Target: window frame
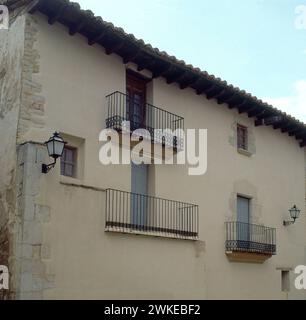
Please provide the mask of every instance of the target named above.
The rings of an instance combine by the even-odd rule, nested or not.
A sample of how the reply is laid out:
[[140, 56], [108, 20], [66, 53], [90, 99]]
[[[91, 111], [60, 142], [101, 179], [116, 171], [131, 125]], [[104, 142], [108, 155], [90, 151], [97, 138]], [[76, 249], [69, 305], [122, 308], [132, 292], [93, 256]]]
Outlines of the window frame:
[[248, 151], [249, 145], [249, 136], [248, 127], [240, 124], [238, 122], [237, 127], [237, 149], [239, 150]]
[[[77, 176], [77, 171], [78, 153], [78, 148], [74, 147], [70, 145], [66, 145], [63, 152], [63, 156], [61, 157], [60, 166], [61, 176], [62, 176], [70, 178], [76, 178]], [[69, 150], [72, 151], [73, 159], [74, 160], [70, 161], [65, 160], [65, 150]], [[72, 167], [72, 175], [68, 175], [65, 170], [66, 166], [67, 165], [73, 166]], [[63, 166], [64, 164], [64, 168]]]
[[281, 288], [282, 292], [289, 293], [291, 288], [290, 283], [290, 271], [288, 270], [281, 270]]
[[241, 222], [239, 221], [238, 220], [238, 212], [239, 200], [246, 200], [248, 203], [248, 210], [247, 214], [248, 220], [248, 224], [252, 224], [252, 204], [253, 198], [251, 197], [246, 196], [241, 194], [237, 194], [236, 201], [236, 214], [237, 222]]

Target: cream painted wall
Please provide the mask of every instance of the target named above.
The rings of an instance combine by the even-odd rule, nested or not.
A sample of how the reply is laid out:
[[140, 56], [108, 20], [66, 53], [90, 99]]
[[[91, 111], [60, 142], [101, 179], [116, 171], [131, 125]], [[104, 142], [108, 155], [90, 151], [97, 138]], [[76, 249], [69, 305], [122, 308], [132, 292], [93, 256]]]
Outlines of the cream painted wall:
[[[188, 177], [186, 166], [157, 166], [153, 171], [156, 196], [198, 204], [200, 209], [200, 241], [196, 242], [104, 233], [105, 201], [105, 188], [130, 190], [130, 166], [103, 167], [98, 160], [99, 143], [98, 139], [99, 131], [105, 127], [106, 95], [115, 91], [125, 91], [125, 68], [120, 57], [113, 55], [107, 56], [100, 46], [88, 46], [85, 38], [78, 35], [71, 38], [63, 25], [49, 26], [43, 16], [36, 16], [39, 27], [37, 47], [40, 54], [40, 73], [36, 76], [46, 99], [44, 129], [32, 129], [24, 136], [23, 140], [45, 141], [55, 130], [84, 139], [84, 168], [83, 179], [65, 179], [59, 176], [59, 168], [41, 178], [41, 193], [37, 200], [38, 204], [51, 208], [51, 221], [43, 225], [44, 246], [50, 247], [50, 256], [44, 260], [48, 274], [55, 274], [55, 287], [44, 292], [44, 298], [129, 298], [190, 299], [219, 298], [266, 299], [287, 298], [282, 292], [279, 267], [294, 267], [301, 264], [306, 264], [305, 251], [306, 240], [304, 151], [293, 138], [267, 127], [254, 128], [254, 121], [227, 108], [194, 93], [191, 89], [181, 90], [175, 85], [167, 85], [163, 79], [155, 79], [150, 94], [153, 104], [185, 118], [185, 128], [208, 128], [208, 171], [206, 175], [197, 177]], [[224, 251], [225, 233], [224, 222], [235, 220], [235, 202], [237, 192], [253, 197], [254, 222], [277, 228], [277, 243], [278, 255], [262, 265], [229, 263]], [[236, 148], [230, 143], [233, 123], [238, 121], [252, 127], [256, 152], [251, 158], [237, 153]], [[286, 228], [282, 226], [282, 219], [287, 218], [287, 211], [294, 203], [304, 211], [296, 225]], [[306, 299], [306, 293], [293, 290], [293, 283], [289, 298]], [[71, 183], [99, 188], [95, 190], [69, 185]]]
[[[191, 90], [181, 90], [175, 85], [168, 86], [163, 79], [157, 79], [154, 84], [154, 105], [166, 106], [169, 111], [176, 112], [185, 117], [185, 128], [208, 128], [208, 171], [206, 175], [198, 177], [188, 177], [186, 168], [163, 166], [156, 168], [156, 183], [158, 187], [158, 194], [168, 197], [178, 197], [190, 202], [198, 203], [200, 207], [200, 222], [201, 238], [206, 241], [207, 251], [205, 257], [208, 276], [207, 288], [208, 298], [281, 298], [285, 296], [280, 291], [280, 272], [275, 268], [282, 267], [290, 267], [294, 269], [297, 265], [305, 264], [305, 230], [306, 224], [304, 208], [305, 187], [304, 172], [304, 150], [299, 147], [298, 141], [269, 127], [254, 127], [254, 121], [246, 116], [230, 110], [225, 106], [198, 96]], [[236, 197], [239, 193], [253, 198], [252, 211], [253, 223], [258, 223], [277, 228], [277, 242], [278, 254], [263, 265], [234, 264], [228, 262], [224, 254], [224, 245], [225, 237], [224, 222], [235, 220]], [[238, 153], [235, 147], [230, 144], [231, 128], [233, 122], [238, 122], [246, 125], [251, 128], [255, 137], [256, 153], [250, 158]], [[288, 218], [288, 210], [295, 203], [304, 210], [301, 217], [296, 225], [285, 228], [282, 224], [283, 220]], [[292, 289], [288, 297], [305, 298], [305, 292], [299, 292]], [[173, 184], [182, 187], [172, 188]]]
[[[103, 49], [98, 46], [89, 47], [85, 38], [78, 35], [74, 37], [68, 36], [64, 26], [57, 24], [51, 28], [41, 17], [39, 26], [40, 30], [38, 44], [41, 58], [40, 62], [41, 72], [36, 79], [41, 83], [46, 100], [45, 117], [46, 125], [45, 130], [31, 130], [24, 140], [45, 141], [55, 130], [73, 136], [85, 139], [85, 152], [84, 183], [100, 187], [115, 187], [128, 190], [130, 183], [129, 171], [127, 167], [106, 168], [101, 166], [98, 160], [98, 156], [101, 145], [98, 140], [100, 131], [105, 128], [106, 104], [105, 96], [117, 90], [124, 91], [125, 85], [125, 68], [118, 56], [106, 56]], [[118, 174], [113, 174], [114, 168]]]
[[[198, 243], [138, 236], [114, 235], [104, 232], [105, 222], [105, 192], [91, 190], [64, 185], [63, 183], [81, 184], [98, 188], [115, 188], [130, 191], [130, 166], [103, 167], [98, 160], [98, 152], [101, 145], [98, 141], [99, 131], [105, 127], [106, 95], [117, 90], [125, 92], [125, 68], [118, 56], [106, 56], [99, 46], [89, 47], [83, 37], [70, 37], [66, 32], [65, 28], [58, 24], [51, 28], [42, 18], [38, 18], [40, 31], [38, 42], [38, 46], [41, 57], [40, 66], [41, 71], [36, 80], [42, 84], [46, 105], [45, 116], [46, 126], [44, 130], [31, 130], [24, 140], [45, 141], [55, 129], [63, 133], [85, 139], [84, 176], [82, 180], [59, 177], [59, 167], [41, 179], [41, 196], [36, 200], [38, 204], [51, 208], [51, 221], [44, 225], [44, 240], [43, 247], [51, 251], [50, 258], [44, 260], [47, 267], [46, 274], [55, 274], [55, 288], [45, 291], [44, 298], [153, 298], [175, 299], [184, 298], [206, 298], [204, 266], [204, 256]], [[187, 267], [184, 261], [192, 261]]]

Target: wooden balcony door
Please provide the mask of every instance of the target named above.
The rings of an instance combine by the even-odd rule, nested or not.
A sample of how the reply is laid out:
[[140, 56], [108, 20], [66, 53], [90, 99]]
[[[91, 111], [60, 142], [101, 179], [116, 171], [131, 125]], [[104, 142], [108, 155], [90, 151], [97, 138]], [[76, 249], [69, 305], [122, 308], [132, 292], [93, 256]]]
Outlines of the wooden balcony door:
[[130, 72], [127, 72], [126, 86], [127, 86], [126, 90], [127, 94], [127, 118], [130, 122], [131, 126], [131, 130], [134, 130], [146, 127], [145, 118], [146, 120], [146, 81], [143, 79]]

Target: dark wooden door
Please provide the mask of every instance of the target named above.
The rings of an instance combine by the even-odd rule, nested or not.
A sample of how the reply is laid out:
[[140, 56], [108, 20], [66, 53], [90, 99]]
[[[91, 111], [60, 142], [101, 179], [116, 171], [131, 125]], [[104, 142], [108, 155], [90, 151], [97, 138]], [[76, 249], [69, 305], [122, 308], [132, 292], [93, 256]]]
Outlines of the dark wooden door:
[[127, 118], [131, 124], [131, 130], [135, 130], [141, 128], [145, 128], [146, 126], [146, 81], [138, 77], [133, 74], [128, 72], [127, 75], [127, 82], [126, 80], [127, 86]]

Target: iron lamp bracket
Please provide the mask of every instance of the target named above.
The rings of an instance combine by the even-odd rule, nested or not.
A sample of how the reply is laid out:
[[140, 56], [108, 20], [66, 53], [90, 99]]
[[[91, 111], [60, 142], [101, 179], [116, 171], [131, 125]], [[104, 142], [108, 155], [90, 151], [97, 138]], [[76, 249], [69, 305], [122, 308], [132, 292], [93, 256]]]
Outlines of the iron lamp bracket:
[[294, 224], [296, 220], [295, 219], [292, 221], [283, 221], [283, 225], [285, 226], [289, 226]]
[[44, 164], [42, 164], [42, 172], [43, 174], [47, 174], [50, 170], [54, 168], [56, 164], [56, 158], [55, 161], [52, 163], [48, 165]]

